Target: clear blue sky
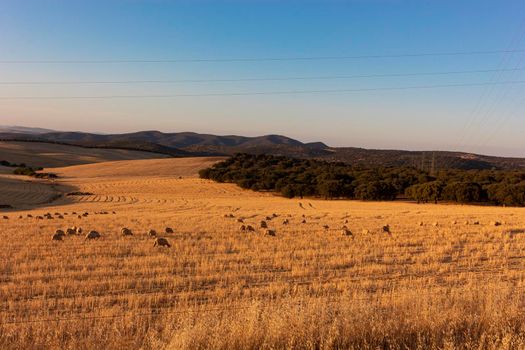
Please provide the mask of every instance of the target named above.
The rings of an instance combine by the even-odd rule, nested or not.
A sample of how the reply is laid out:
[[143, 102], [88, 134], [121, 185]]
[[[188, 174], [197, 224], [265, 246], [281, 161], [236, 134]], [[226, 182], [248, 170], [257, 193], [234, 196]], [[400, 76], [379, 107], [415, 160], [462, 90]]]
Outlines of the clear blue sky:
[[[197, 59], [378, 55], [525, 49], [525, 1], [465, 0], [245, 1], [39, 1], [2, 0], [0, 4], [0, 71], [0, 124], [46, 127], [63, 130], [122, 132], [141, 130], [186, 131], [244, 135], [283, 134], [305, 141], [321, 141], [334, 146], [357, 146], [371, 148], [434, 149], [454, 149], [493, 154], [525, 156], [525, 84], [301, 94], [151, 98], [76, 99], [5, 99], [9, 97], [37, 97], [210, 94], [314, 90], [329, 90], [503, 82], [525, 80], [525, 52], [473, 55], [290, 61], [132, 63], [8, 63], [4, 61], [58, 60]], [[398, 74], [424, 72], [464, 72], [453, 74], [342, 79], [172, 83], [48, 85], [12, 85], [5, 82], [100, 81], [274, 78]], [[500, 70], [495, 72], [466, 72], [473, 70]]]

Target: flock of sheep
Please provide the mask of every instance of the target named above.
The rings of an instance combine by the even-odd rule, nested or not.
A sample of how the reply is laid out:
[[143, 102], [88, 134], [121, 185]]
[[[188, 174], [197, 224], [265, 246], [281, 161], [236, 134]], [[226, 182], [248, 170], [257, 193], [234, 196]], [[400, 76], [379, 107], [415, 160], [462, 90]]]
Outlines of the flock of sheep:
[[[58, 229], [52, 236], [52, 241], [62, 241], [67, 235], [81, 235], [83, 232], [82, 228], [74, 226], [65, 230]], [[54, 213], [56, 214], [47, 213], [33, 217], [37, 220], [49, 219], [64, 219], [66, 215], [76, 216], [80, 219], [90, 216], [88, 212], [79, 214], [73, 212], [71, 213]], [[265, 230], [265, 235], [275, 237], [277, 234], [276, 230], [268, 228], [268, 222], [276, 219], [280, 216], [274, 213], [259, 222], [259, 228]], [[155, 237], [154, 246], [165, 247], [172, 247], [166, 238], [161, 237], [157, 237], [157, 232], [152, 229], [146, 233], [151, 237]], [[255, 226], [245, 223], [245, 219], [241, 218], [237, 218], [237, 222], [241, 223], [240, 231], [245, 232], [256, 232]], [[343, 236], [355, 237], [353, 233], [346, 225], [349, 219], [345, 219], [340, 231]], [[91, 240], [100, 238], [102, 234], [93, 230], [84, 235], [86, 240]], [[381, 227], [380, 233], [391, 235], [391, 230], [390, 225], [386, 224]], [[130, 236], [134, 233], [128, 228], [125, 227], [121, 229], [122, 236]], [[465, 221], [464, 225], [480, 225], [480, 221]], [[165, 233], [170, 234], [175, 233], [171, 227], [165, 227]], [[491, 226], [500, 226], [503, 224], [497, 220], [490, 223]], [[290, 221], [287, 217], [282, 221], [282, 225], [289, 225]], [[96, 212], [93, 214], [106, 215], [110, 213], [106, 211]], [[224, 218], [235, 218], [234, 214], [225, 214]], [[307, 224], [306, 216], [302, 215], [302, 224]], [[324, 230], [330, 230], [329, 226], [326, 224], [322, 226]], [[433, 222], [431, 225], [436, 227], [439, 226], [439, 222]], [[370, 234], [369, 230], [365, 229], [362, 234]], [[424, 226], [424, 222], [418, 222], [418, 226]], [[32, 214], [27, 214], [27, 218], [33, 218]], [[458, 221], [453, 221], [451, 225], [457, 225]], [[8, 220], [8, 216], [4, 214], [3, 219]], [[21, 214], [18, 219], [24, 218]], [[113, 210], [112, 214], [116, 214]]]
[[[64, 231], [60, 229], [56, 230], [52, 237], [52, 241], [62, 241], [66, 236], [71, 235], [79, 235], [83, 233], [82, 228], [76, 226], [68, 228]], [[153, 229], [148, 231], [148, 235], [155, 238], [154, 243], [154, 247], [158, 246], [171, 247], [169, 241], [165, 238], [161, 237], [157, 237], [157, 232]], [[88, 232], [85, 236], [85, 240], [90, 240], [97, 239], [102, 237], [100, 233], [93, 230]], [[124, 227], [121, 231], [122, 236], [132, 236], [133, 232], [128, 228]], [[165, 230], [166, 234], [174, 233], [172, 228], [167, 227]]]
[[[274, 213], [259, 222], [259, 228], [264, 230], [265, 235], [270, 236], [276, 236], [276, 229], [268, 229], [268, 222], [274, 220], [280, 216]], [[239, 230], [242, 232], [256, 232], [256, 228], [252, 225], [245, 223], [245, 219], [238, 217], [237, 222], [241, 223]], [[348, 219], [345, 219], [340, 231], [343, 236], [348, 236], [354, 239], [354, 233], [347, 227]], [[391, 235], [392, 233], [389, 223], [381, 226], [379, 232], [384, 234]], [[480, 221], [465, 221], [464, 225], [480, 225]], [[490, 226], [500, 226], [504, 223], [497, 221], [490, 222]], [[282, 225], [290, 225], [290, 220], [286, 218], [282, 221]], [[302, 214], [302, 219], [301, 224], [307, 224], [306, 216]], [[235, 215], [231, 214], [225, 214], [224, 218], [235, 218]], [[365, 229], [361, 232], [364, 234], [370, 234], [371, 230]], [[326, 224], [322, 226], [324, 230], [329, 230], [330, 226]], [[436, 228], [441, 224], [434, 222], [430, 224]], [[425, 226], [425, 223], [419, 221], [418, 226]], [[452, 221], [452, 225], [457, 225], [458, 221]]]
[[[265, 219], [259, 222], [259, 228], [264, 230], [265, 235], [276, 237], [276, 230], [268, 228], [268, 222], [274, 220], [280, 216], [274, 213], [274, 214], [265, 217]], [[254, 226], [245, 223], [245, 219], [241, 218], [237, 218], [237, 222], [241, 223], [240, 230], [242, 232], [257, 232]], [[349, 220], [345, 220], [343, 225], [340, 230], [341, 234], [345, 236], [354, 237], [353, 233], [346, 225]], [[387, 224], [382, 226], [381, 231], [383, 233], [391, 234], [390, 226]], [[282, 225], [290, 225], [290, 220], [286, 218], [282, 221]], [[235, 218], [235, 215], [231, 214], [225, 214], [224, 217], [227, 218]], [[303, 214], [301, 223], [305, 224], [307, 223], [305, 214], [304, 216]], [[323, 225], [323, 229], [328, 230], [331, 228], [327, 225]], [[370, 233], [370, 230], [364, 230], [363, 233]]]

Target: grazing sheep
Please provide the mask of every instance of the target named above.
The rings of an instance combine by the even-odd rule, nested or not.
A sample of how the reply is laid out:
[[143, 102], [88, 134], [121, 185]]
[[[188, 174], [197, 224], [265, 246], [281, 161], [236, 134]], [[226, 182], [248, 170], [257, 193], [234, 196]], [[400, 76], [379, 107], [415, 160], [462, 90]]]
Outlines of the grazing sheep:
[[172, 228], [168, 227], [165, 228], [165, 233], [168, 234], [173, 234], [174, 232], [174, 230]]
[[60, 213], [56, 212], [55, 211], [54, 215], [57, 216], [62, 215]]
[[46, 219], [51, 220], [53, 220], [53, 217], [51, 216], [47, 216]]
[[77, 216], [78, 219], [82, 219], [82, 216], [80, 215]]
[[65, 234], [63, 230], [58, 229], [55, 231], [55, 235], [58, 235], [65, 236]]
[[391, 234], [389, 233], [391, 233], [390, 228], [391, 227], [387, 224], [382, 227], [382, 232], [387, 233]]
[[70, 228], [67, 228], [66, 230], [66, 234], [69, 235], [75, 235], [77, 233], [77, 229], [74, 227]]
[[342, 229], [342, 235], [346, 236], [350, 236], [353, 237], [353, 233], [348, 229], [344, 228], [346, 229]]
[[242, 232], [246, 231], [246, 226], [245, 225], [241, 225], [240, 227], [240, 231], [244, 231]]
[[116, 215], [116, 212], [114, 211], [113, 210], [112, 214]]
[[274, 230], [268, 229], [267, 231], [266, 229], [265, 235], [271, 236], [275, 237], [276, 235], [276, 231]]
[[345, 219], [344, 224], [348, 224], [349, 222], [349, 220], [347, 219]]
[[469, 221], [465, 221], [464, 224], [465, 225], [469, 225]]
[[77, 213], [73, 211], [71, 214], [72, 215], [77, 215]]
[[164, 246], [170, 248], [171, 246], [166, 238], [159, 237], [155, 239], [154, 243], [154, 247], [157, 246]]
[[457, 222], [455, 219], [453, 222], [452, 220], [452, 225], [456, 225], [457, 223]]
[[76, 233], [78, 234], [82, 234], [83, 230], [81, 227], [77, 227], [79, 228], [76, 228]]
[[273, 212], [272, 217], [277, 218], [278, 216], [275, 212], [274, 214]]
[[435, 227], [439, 226], [439, 223], [438, 222], [434, 222], [432, 225]]
[[23, 216], [21, 215], [17, 218], [19, 219], [23, 219]]
[[43, 220], [43, 217], [41, 216], [37, 216], [36, 219], [39, 220]]
[[131, 230], [127, 228], [122, 228], [121, 230], [121, 234], [124, 236], [129, 236], [133, 235], [133, 234]]
[[63, 239], [63, 235], [62, 235], [55, 233], [54, 235], [53, 233], [52, 240], [55, 241], [62, 241]]
[[479, 221], [475, 221], [471, 224], [476, 225], [480, 225], [480, 222]]
[[242, 223], [245, 221], [241, 218], [238, 218], [237, 221], [238, 223]]
[[306, 220], [304, 218], [301, 223], [304, 224], [306, 224]]
[[502, 224], [502, 223], [498, 221], [495, 221], [491, 222], [491, 225], [494, 226], [501, 226]]
[[424, 223], [423, 222], [419, 222], [418, 225], [419, 226], [424, 226]]
[[64, 216], [60, 215], [59, 214], [58, 219], [64, 219]]
[[268, 221], [272, 220], [272, 217], [271, 216], [267, 216], [264, 218]]
[[325, 224], [324, 226], [323, 224], [323, 228], [326, 230], [330, 229], [329, 228], [329, 226]]
[[3, 216], [3, 219], [7, 219], [6, 220], [10, 218], [7, 216]]
[[268, 227], [266, 221], [261, 221], [260, 223], [260, 227], [262, 228], [266, 228]]
[[86, 212], [81, 215], [85, 217], [86, 217], [90, 214], [87, 212]]
[[253, 226], [249, 225], [246, 226], [246, 231], [254, 232], [255, 230], [255, 228]]
[[232, 214], [224, 214], [224, 217], [227, 218], [233, 218], [236, 217]]
[[157, 233], [154, 229], [150, 229], [148, 232], [148, 235], [153, 237], [157, 235]]
[[86, 241], [88, 239], [92, 240], [90, 239], [97, 239], [101, 237], [101, 235], [96, 231], [90, 231], [85, 237]]
[[27, 214], [28, 219], [29, 218], [33, 218], [33, 215], [29, 214]]
[[287, 219], [285, 219], [282, 224], [284, 225], [288, 225], [289, 224], [289, 220]]

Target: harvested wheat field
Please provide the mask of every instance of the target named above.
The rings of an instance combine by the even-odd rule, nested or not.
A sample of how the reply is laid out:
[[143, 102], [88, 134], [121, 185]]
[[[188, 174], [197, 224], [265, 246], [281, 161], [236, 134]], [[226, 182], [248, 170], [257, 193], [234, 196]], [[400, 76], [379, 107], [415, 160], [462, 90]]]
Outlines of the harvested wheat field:
[[[113, 162], [52, 169], [62, 177], [54, 184], [79, 193], [42, 205], [35, 201], [33, 209], [3, 212], [8, 218], [0, 219], [0, 230], [3, 247], [0, 253], [0, 348], [5, 349], [38, 348], [73, 349], [237, 349], [444, 348], [496, 349], [525, 348], [524, 290], [525, 286], [525, 209], [446, 205], [422, 205], [398, 202], [369, 202], [284, 199], [268, 193], [257, 193], [197, 178], [196, 171], [218, 160], [211, 158], [192, 158]], [[53, 241], [55, 231], [80, 226], [82, 233], [71, 230]], [[166, 239], [170, 246], [153, 245], [157, 236]], [[91, 231], [97, 231], [101, 237], [93, 240], [84, 238]]]

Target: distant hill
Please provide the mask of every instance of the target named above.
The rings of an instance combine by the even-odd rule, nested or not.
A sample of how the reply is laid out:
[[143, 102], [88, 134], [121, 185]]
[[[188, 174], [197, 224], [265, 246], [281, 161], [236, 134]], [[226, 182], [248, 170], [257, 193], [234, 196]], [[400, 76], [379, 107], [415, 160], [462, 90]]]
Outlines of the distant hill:
[[[168, 156], [157, 153], [118, 149], [96, 149], [58, 144], [43, 142], [0, 142], [0, 161], [3, 160], [19, 164], [24, 162], [27, 166], [48, 168], [53, 167], [61, 167], [84, 164], [123, 160], [134, 160], [168, 158]], [[8, 168], [0, 167], [0, 173], [12, 173], [14, 168]]]
[[525, 158], [515, 158], [488, 156], [460, 152], [432, 151], [381, 150], [350, 147], [331, 147], [321, 142], [305, 143], [282, 135], [268, 135], [253, 137], [230, 135], [222, 136], [189, 132], [171, 133], [165, 133], [157, 131], [144, 131], [121, 134], [99, 134], [79, 132], [59, 132], [55, 131], [42, 133], [4, 132], [0, 131], [0, 140], [38, 141], [98, 148], [113, 148], [144, 151], [179, 157], [204, 156], [220, 156], [238, 153], [281, 155], [298, 158], [310, 158], [330, 161], [343, 162], [358, 166], [414, 166], [424, 170], [449, 168], [466, 169], [512, 169], [525, 168]]

